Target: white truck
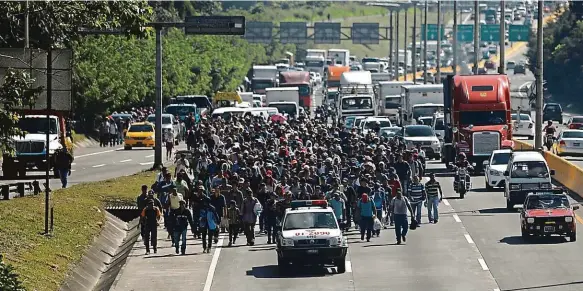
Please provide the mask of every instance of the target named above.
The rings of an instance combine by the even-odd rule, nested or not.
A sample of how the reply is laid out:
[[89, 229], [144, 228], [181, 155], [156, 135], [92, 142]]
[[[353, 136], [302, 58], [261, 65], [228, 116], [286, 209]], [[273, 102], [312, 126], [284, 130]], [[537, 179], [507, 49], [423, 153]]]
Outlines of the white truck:
[[350, 66], [350, 51], [345, 49], [329, 49], [328, 52], [328, 58], [334, 58], [335, 62], [334, 61], [334, 65], [345, 66]]
[[307, 49], [306, 51], [307, 53], [306, 58], [311, 57], [321, 57], [325, 59], [327, 58], [327, 51], [322, 49]]
[[391, 75], [388, 73], [371, 73], [372, 84], [377, 85], [381, 82], [388, 81], [392, 80], [391, 79]]
[[313, 55], [311, 56], [307, 56], [305, 60], [305, 69], [310, 72], [312, 72], [319, 73], [322, 77], [324, 74], [324, 69], [326, 65], [326, 58], [318, 55]]
[[300, 111], [299, 103], [300, 101], [299, 91], [299, 87], [280, 87], [276, 88], [266, 88], [266, 102], [268, 107], [274, 107], [278, 109], [279, 113], [295, 118], [299, 117]]
[[376, 87], [376, 94], [379, 104], [379, 114], [383, 116], [387, 116], [393, 123], [398, 124], [402, 123], [399, 117], [399, 110], [401, 107], [402, 101], [402, 97], [401, 93], [403, 85], [413, 85], [413, 82], [409, 81], [380, 81]]
[[368, 62], [362, 64], [363, 70], [368, 71], [369, 71], [372, 73], [382, 73], [383, 70], [382, 65], [380, 62]]
[[252, 104], [253, 104], [254, 99], [253, 96], [254, 94], [251, 92], [240, 92], [238, 93], [241, 98], [242, 101], [245, 102]]
[[339, 92], [340, 106], [338, 106], [338, 116], [341, 118], [347, 116], [377, 116], [377, 104], [373, 87], [371, 73], [368, 71], [348, 71], [350, 72], [345, 72], [341, 75]]
[[401, 106], [401, 113], [402, 123], [406, 125], [411, 124], [416, 124], [416, 120], [420, 117], [425, 116], [432, 116], [437, 112], [442, 112], [444, 107], [443, 100], [443, 84], [436, 85], [432, 84], [428, 84], [426, 85], [403, 85], [401, 93], [402, 97]]
[[278, 83], [278, 76], [279, 72], [277, 66], [272, 66], [258, 65], [253, 67], [253, 77], [251, 81], [252, 83], [252, 87], [253, 93], [258, 94], [265, 94], [265, 89], [268, 88], [277, 87]]

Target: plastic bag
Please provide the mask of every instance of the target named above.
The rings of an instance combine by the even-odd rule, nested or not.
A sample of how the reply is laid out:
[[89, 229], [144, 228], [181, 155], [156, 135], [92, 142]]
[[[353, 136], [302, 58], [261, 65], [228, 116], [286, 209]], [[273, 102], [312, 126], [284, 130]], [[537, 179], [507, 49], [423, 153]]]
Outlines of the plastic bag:
[[382, 228], [382, 224], [380, 220], [377, 218], [375, 218], [373, 226], [373, 229], [376, 231], [381, 229]]
[[258, 217], [260, 214], [263, 210], [263, 209], [262, 205], [258, 202], [256, 202], [254, 208], [254, 212]]

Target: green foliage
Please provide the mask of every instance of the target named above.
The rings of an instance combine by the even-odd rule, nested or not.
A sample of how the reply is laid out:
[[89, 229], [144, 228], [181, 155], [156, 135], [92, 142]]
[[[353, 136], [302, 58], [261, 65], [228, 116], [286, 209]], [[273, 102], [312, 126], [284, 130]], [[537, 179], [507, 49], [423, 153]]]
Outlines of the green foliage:
[[27, 290], [23, 287], [18, 275], [12, 266], [4, 262], [0, 254], [0, 290], [13, 291], [23, 291]]
[[41, 88], [32, 88], [34, 80], [29, 77], [28, 73], [20, 70], [8, 70], [4, 79], [4, 83], [0, 87], [0, 96], [2, 96], [0, 107], [0, 147], [3, 153], [13, 154], [14, 148], [13, 149], [12, 138], [15, 136], [21, 136], [24, 134], [18, 126], [19, 116], [15, 113], [16, 109], [32, 105], [34, 99], [40, 91]]

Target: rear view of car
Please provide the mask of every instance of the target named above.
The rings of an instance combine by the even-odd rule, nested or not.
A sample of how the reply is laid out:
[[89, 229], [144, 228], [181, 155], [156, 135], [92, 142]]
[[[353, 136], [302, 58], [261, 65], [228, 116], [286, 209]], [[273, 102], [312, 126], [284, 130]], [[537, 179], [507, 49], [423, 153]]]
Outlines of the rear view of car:
[[154, 124], [147, 122], [140, 122], [131, 124], [126, 134], [124, 141], [124, 150], [130, 150], [135, 147], [149, 147], [154, 148], [155, 144], [155, 137]]
[[533, 140], [535, 133], [534, 126], [534, 122], [531, 117], [527, 114], [520, 114], [520, 116], [517, 114], [512, 114], [513, 128], [513, 134], [516, 136], [527, 136], [529, 140]]
[[525, 65], [521, 64], [519, 64], [514, 66], [514, 74], [526, 74], [526, 69]]
[[568, 122], [567, 125], [569, 129], [583, 129], [583, 116], [573, 116], [575, 117], [571, 117]]
[[554, 146], [554, 151], [557, 155], [561, 156], [570, 155], [583, 155], [583, 130], [563, 130], [558, 136]]
[[543, 121], [547, 121], [549, 120], [556, 121], [560, 123], [562, 123], [562, 113], [563, 113], [561, 105], [556, 103], [546, 103], [543, 109]]

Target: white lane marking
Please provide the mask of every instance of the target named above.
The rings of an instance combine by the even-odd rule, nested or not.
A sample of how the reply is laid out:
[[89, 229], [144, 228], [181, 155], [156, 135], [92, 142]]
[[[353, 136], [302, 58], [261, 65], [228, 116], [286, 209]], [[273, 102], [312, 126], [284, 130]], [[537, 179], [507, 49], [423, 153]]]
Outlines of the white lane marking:
[[212, 283], [214, 275], [217, 265], [221, 250], [223, 246], [224, 238], [225, 237], [221, 237], [216, 245], [217, 246], [215, 249], [209, 269], [205, 283], [203, 291], [210, 291], [212, 286]]
[[71, 166], [75, 166], [77, 164], [75, 163], [71, 163]]
[[120, 163], [123, 163], [132, 161], [132, 159], [128, 159], [120, 161]]
[[155, 163], [153, 162], [143, 162], [145, 163], [140, 163], [140, 165], [149, 165]]
[[69, 171], [74, 172], [77, 170], [72, 169]]
[[97, 155], [105, 153], [108, 153], [116, 151], [123, 149], [124, 148], [120, 148], [116, 149], [109, 150], [98, 152], [92, 153], [81, 155], [75, 156], [75, 158], [79, 158], [84, 157]]
[[470, 235], [468, 234], [464, 234], [464, 235], [466, 239], [469, 244], [474, 244], [474, 242]]
[[500, 291], [500, 289], [496, 288], [492, 291]]
[[100, 165], [95, 165], [91, 167], [96, 168], [97, 168], [105, 166], [105, 164], [98, 164]]
[[450, 206], [450, 204], [448, 200], [446, 199], [444, 199], [442, 200], [445, 205]]
[[351, 261], [348, 261], [347, 259], [345, 267], [346, 268], [346, 272], [351, 273], [352, 271]]
[[149, 155], [144, 158], [149, 158], [154, 157], [153, 153], [152, 155]]
[[489, 269], [484, 259], [483, 258], [479, 258], [478, 261], [484, 271], [488, 271]]
[[453, 217], [456, 222], [461, 223], [461, 220], [457, 214], [453, 214]]

